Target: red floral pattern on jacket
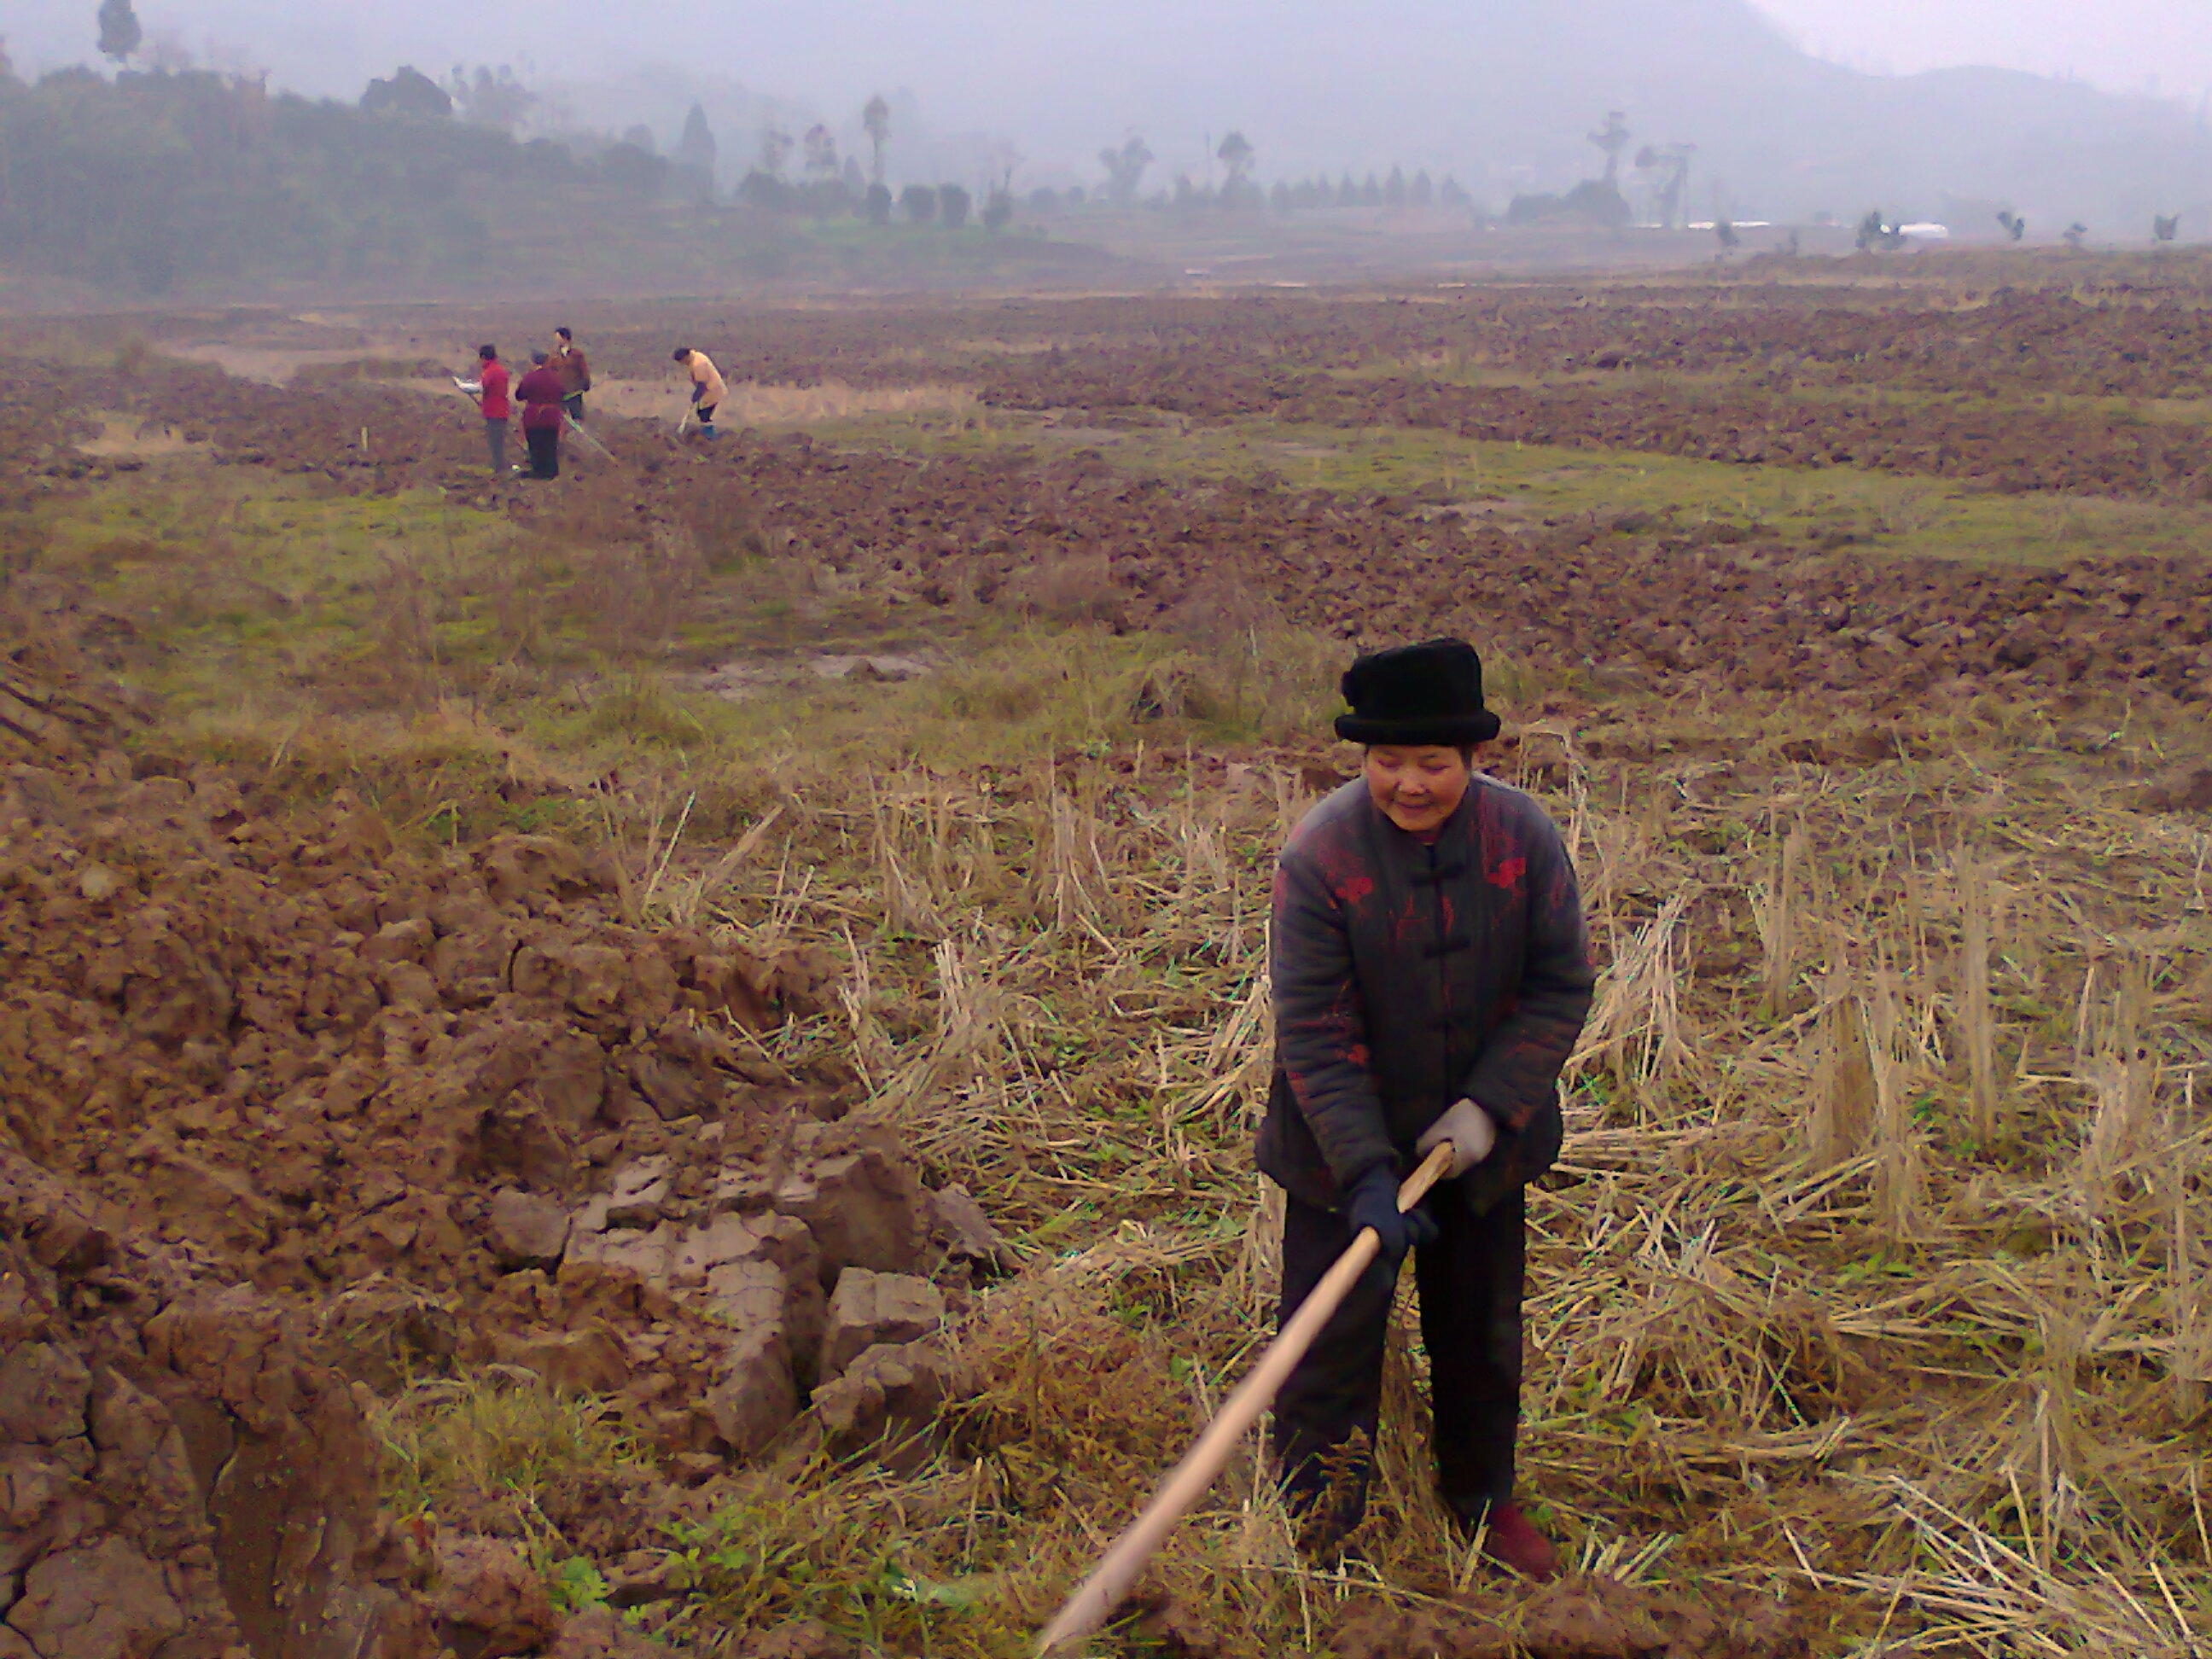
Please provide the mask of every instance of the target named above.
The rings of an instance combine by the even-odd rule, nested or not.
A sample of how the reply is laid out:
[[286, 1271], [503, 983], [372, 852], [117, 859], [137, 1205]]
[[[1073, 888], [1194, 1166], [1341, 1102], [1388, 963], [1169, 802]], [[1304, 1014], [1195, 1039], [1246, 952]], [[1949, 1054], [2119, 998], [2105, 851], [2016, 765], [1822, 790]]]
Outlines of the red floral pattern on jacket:
[[1260, 1166], [1297, 1198], [1322, 1206], [1376, 1163], [1406, 1167], [1415, 1139], [1454, 1102], [1471, 1097], [1498, 1123], [1499, 1144], [1488, 1161], [1458, 1183], [1478, 1209], [1550, 1167], [1563, 1138], [1557, 1080], [1588, 1016], [1595, 981], [1576, 875], [1559, 830], [1540, 805], [1525, 793], [1479, 775], [1431, 846], [1395, 828], [1357, 779], [1316, 805], [1279, 857], [1274, 887], [1271, 971], [1277, 1036], [1275, 1074], [1259, 1143]]

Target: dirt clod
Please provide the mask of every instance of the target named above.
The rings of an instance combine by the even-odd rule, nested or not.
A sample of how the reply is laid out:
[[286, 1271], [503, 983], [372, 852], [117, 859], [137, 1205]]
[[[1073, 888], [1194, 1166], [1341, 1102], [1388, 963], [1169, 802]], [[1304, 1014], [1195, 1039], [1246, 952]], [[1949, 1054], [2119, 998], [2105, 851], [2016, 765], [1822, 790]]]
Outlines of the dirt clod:
[[944, 1323], [945, 1304], [941, 1292], [927, 1279], [908, 1274], [880, 1273], [858, 1267], [847, 1269], [840, 1277], [828, 1309], [828, 1332], [821, 1359], [821, 1372], [826, 1378], [839, 1376], [865, 1351], [880, 1345], [901, 1345], [935, 1333]]
[[560, 1622], [543, 1580], [517, 1548], [504, 1540], [464, 1534], [438, 1540], [434, 1603], [440, 1636], [460, 1659], [496, 1659], [538, 1651], [552, 1639]]

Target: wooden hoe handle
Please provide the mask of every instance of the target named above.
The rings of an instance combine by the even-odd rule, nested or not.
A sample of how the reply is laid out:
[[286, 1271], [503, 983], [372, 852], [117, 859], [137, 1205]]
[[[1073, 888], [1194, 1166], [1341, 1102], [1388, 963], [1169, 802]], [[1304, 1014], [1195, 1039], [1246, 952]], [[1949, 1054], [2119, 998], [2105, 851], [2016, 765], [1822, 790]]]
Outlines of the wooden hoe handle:
[[[1144, 1565], [1182, 1516], [1204, 1495], [1244, 1434], [1255, 1422], [1380, 1249], [1378, 1235], [1370, 1227], [1360, 1231], [1213, 1418], [1197, 1442], [1038, 1639], [1040, 1659], [1094, 1633], [1126, 1595]], [[1454, 1149], [1448, 1141], [1437, 1146], [1401, 1185], [1396, 1202], [1401, 1214], [1417, 1206], [1449, 1168]]]

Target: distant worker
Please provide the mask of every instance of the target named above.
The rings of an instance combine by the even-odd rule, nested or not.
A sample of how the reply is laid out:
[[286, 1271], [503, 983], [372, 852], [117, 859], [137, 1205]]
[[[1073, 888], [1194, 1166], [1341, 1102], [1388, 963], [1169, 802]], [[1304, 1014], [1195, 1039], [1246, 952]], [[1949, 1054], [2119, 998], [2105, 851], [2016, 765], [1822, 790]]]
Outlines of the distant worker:
[[565, 390], [563, 406], [568, 418], [580, 424], [585, 417], [585, 394], [592, 390], [592, 380], [586, 354], [574, 345], [573, 333], [569, 327], [562, 326], [556, 329], [556, 343], [552, 354], [552, 366], [562, 378]]
[[456, 379], [456, 385], [477, 398], [484, 422], [491, 468], [495, 478], [507, 476], [506, 449], [508, 425], [512, 411], [509, 398], [509, 372], [499, 360], [495, 345], [488, 343], [478, 347], [479, 366], [478, 378], [472, 382]]
[[[1285, 1190], [1280, 1316], [1285, 1323], [1363, 1227], [1381, 1236], [1381, 1257], [1331, 1317], [1275, 1401], [1276, 1443], [1287, 1498], [1308, 1549], [1331, 1550], [1361, 1517], [1374, 1456], [1395, 1282], [1405, 1255], [1416, 1259], [1421, 1334], [1431, 1367], [1434, 1451], [1441, 1496], [1455, 1522], [1492, 1559], [1539, 1582], [1556, 1571], [1556, 1553], [1516, 1501], [1516, 1450], [1522, 1368], [1526, 1186], [1551, 1166], [1563, 1139], [1558, 1079], [1585, 1023], [1595, 982], [1577, 882], [1561, 834], [1535, 800], [1473, 769], [1475, 752], [1500, 730], [1483, 699], [1479, 655], [1463, 641], [1439, 640], [1359, 657], [1345, 677], [1338, 737], [1364, 746], [1363, 775], [1317, 803], [1288, 838], [1275, 877], [1271, 940], [1276, 1063], [1256, 1162]], [[1396, 1209], [1400, 1175], [1443, 1144], [1452, 1146], [1449, 1176], [1411, 1213]]]
[[533, 352], [532, 367], [516, 386], [515, 396], [524, 405], [521, 424], [528, 452], [532, 478], [552, 479], [559, 477], [559, 446], [564, 420], [565, 385], [560, 372], [551, 365], [547, 353]]
[[713, 362], [703, 352], [684, 346], [673, 352], [673, 362], [686, 367], [691, 380], [690, 402], [702, 434], [710, 439], [716, 436], [713, 416], [726, 392], [726, 384]]

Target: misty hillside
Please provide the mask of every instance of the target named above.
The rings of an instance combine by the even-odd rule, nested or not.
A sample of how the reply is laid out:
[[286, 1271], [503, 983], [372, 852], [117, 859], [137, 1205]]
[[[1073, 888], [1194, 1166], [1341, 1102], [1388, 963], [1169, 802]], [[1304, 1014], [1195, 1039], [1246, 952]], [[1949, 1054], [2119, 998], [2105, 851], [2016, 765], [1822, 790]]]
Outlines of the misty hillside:
[[[2182, 212], [2185, 240], [2212, 234], [2212, 141], [2191, 111], [2008, 70], [1960, 69], [1897, 78], [1843, 68], [1802, 52], [1748, 0], [1384, 0], [1353, 12], [1332, 0], [1225, 0], [1202, 9], [1153, 0], [1076, 9], [1012, 0], [941, 0], [923, 16], [905, 0], [850, 0], [838, 9], [748, 21], [695, 7], [679, 42], [665, 23], [545, 0], [542, 40], [568, 55], [488, 119], [482, 107], [425, 116], [364, 111], [350, 62], [414, 41], [422, 63], [452, 61], [438, 39], [494, 46], [515, 17], [388, 0], [302, 66], [310, 98], [251, 76], [178, 71], [0, 73], [0, 286], [10, 268], [140, 295], [319, 283], [420, 295], [477, 287], [717, 289], [760, 276], [932, 285], [1080, 257], [1031, 238], [906, 237], [857, 231], [860, 101], [890, 88], [889, 186], [961, 184], [978, 208], [1012, 164], [1017, 196], [1036, 184], [1098, 183], [1097, 149], [1140, 132], [1157, 155], [1147, 191], [1207, 168], [1209, 141], [1238, 130], [1255, 146], [1258, 180], [1416, 167], [1456, 177], [1492, 212], [1517, 193], [1563, 191], [1601, 167], [1588, 135], [1616, 109], [1633, 136], [1621, 159], [1631, 198], [1650, 198], [1633, 163], [1644, 145], [1693, 147], [1684, 216], [1954, 218], [1966, 233], [1992, 234], [1997, 204], [2021, 210], [2041, 239], [2080, 218], [2100, 240], [2143, 240], [2153, 213]], [[733, 200], [770, 123], [795, 133], [818, 118], [837, 138], [830, 183]], [[694, 103], [709, 109], [720, 137], [704, 167], [671, 167], [669, 153]], [[249, 21], [246, 0], [206, 0], [198, 15], [210, 29]], [[30, 24], [63, 16], [58, 0], [27, 0]], [[365, 68], [387, 78], [404, 58], [377, 56]], [[682, 69], [641, 58], [680, 45]], [[1100, 234], [1058, 221], [1061, 244]]]
[[[1130, 0], [1081, 7], [1013, 0], [847, 0], [835, 8], [732, 9], [691, 0], [643, 9], [562, 0], [455, 8], [426, 0], [389, 0], [373, 9], [264, 0], [179, 0], [161, 15], [192, 43], [219, 40], [273, 70], [272, 85], [348, 100], [397, 64], [516, 63], [529, 79], [568, 87], [580, 114], [646, 122], [672, 140], [689, 92], [723, 115], [725, 159], [750, 152], [757, 135], [734, 130], [741, 112], [772, 106], [828, 121], [849, 140], [861, 103], [879, 90], [899, 105], [915, 178], [933, 183], [951, 155], [919, 132], [982, 134], [1019, 149], [1030, 183], [1096, 178], [1097, 149], [1136, 128], [1160, 158], [1156, 177], [1203, 171], [1207, 137], [1241, 129], [1257, 148], [1261, 179], [1405, 165], [1455, 173], [1498, 208], [1515, 189], [1560, 190], [1595, 169], [1584, 137], [1610, 109], [1623, 109], [1638, 143], [1697, 144], [1691, 205], [1710, 212], [1717, 180], [1740, 215], [1792, 220], [1820, 211], [1936, 216], [1948, 198], [2013, 202], [2040, 228], [2081, 217], [2101, 235], [2136, 238], [2153, 211], [2187, 210], [2212, 197], [2212, 153], [2191, 110], [2012, 71], [1963, 69], [1905, 77], [1872, 76], [1810, 58], [1748, 0]], [[89, 0], [10, 0], [5, 27], [25, 64], [88, 53]], [[655, 114], [639, 94], [665, 86], [667, 107]]]
[[[1871, 205], [1908, 216], [1936, 216], [1948, 198], [2009, 199], [2044, 222], [2081, 216], [2122, 235], [2139, 235], [2151, 215], [2212, 198], [2212, 148], [2191, 112], [2010, 70], [1960, 69], [1902, 77], [1869, 75], [1809, 57], [1747, 0], [1390, 0], [1349, 11], [1328, 0], [1279, 0], [1255, 26], [1224, 7], [1191, 15], [1156, 0], [1114, 8], [1117, 39], [1101, 38], [1095, 22], [1060, 14], [1027, 30], [1024, 88], [997, 93], [1034, 154], [1135, 124], [1170, 165], [1198, 150], [1182, 135], [1237, 125], [1261, 147], [1262, 172], [1424, 164], [1488, 180], [1492, 206], [1514, 188], [1560, 190], [1597, 167], [1584, 137], [1608, 109], [1623, 109], [1638, 143], [1695, 143], [1692, 204], [1707, 211], [1711, 184], [1723, 181], [1738, 214], [1796, 220], [1823, 210], [1853, 218]], [[868, 0], [871, 27], [895, 27], [893, 0]], [[1172, 36], [1172, 54], [1148, 43]]]
[[112, 81], [77, 68], [27, 84], [0, 70], [0, 304], [69, 283], [80, 293], [120, 297], [261, 297], [285, 293], [344, 294], [387, 298], [725, 290], [754, 282], [795, 278], [847, 286], [949, 287], [1091, 270], [1103, 258], [1086, 247], [939, 223], [866, 225], [841, 204], [824, 211], [801, 199], [778, 211], [711, 198], [699, 178], [649, 149], [618, 142], [529, 139], [445, 112], [423, 113], [265, 93], [260, 83], [201, 71], [123, 74]]

